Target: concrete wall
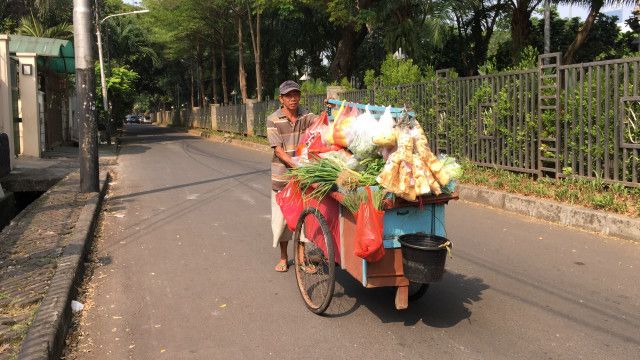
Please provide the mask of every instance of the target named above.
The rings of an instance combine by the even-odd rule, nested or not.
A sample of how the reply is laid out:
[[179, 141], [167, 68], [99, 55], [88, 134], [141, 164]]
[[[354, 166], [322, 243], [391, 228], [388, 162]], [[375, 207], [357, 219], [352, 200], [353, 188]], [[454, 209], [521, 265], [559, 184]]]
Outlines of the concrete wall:
[[10, 67], [9, 46], [9, 35], [0, 35], [0, 132], [6, 133], [9, 139], [11, 166], [13, 169], [13, 161], [15, 152], [14, 141], [14, 134], [13, 111], [12, 96]]
[[[19, 88], [22, 107], [23, 143], [22, 154], [27, 156], [40, 157], [41, 151], [41, 141], [40, 136], [41, 130], [41, 126], [38, 115], [38, 85], [37, 76], [38, 70], [35, 53], [17, 53], [16, 55], [19, 61]], [[31, 65], [31, 75], [23, 74], [23, 65]]]

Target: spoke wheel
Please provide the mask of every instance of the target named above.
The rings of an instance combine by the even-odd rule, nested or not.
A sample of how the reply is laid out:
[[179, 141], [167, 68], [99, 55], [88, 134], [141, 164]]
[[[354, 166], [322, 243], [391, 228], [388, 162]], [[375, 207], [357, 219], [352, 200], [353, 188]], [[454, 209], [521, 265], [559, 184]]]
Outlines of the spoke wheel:
[[[335, 285], [335, 268], [333, 239], [327, 221], [317, 208], [307, 208], [302, 213], [298, 221], [294, 235], [294, 256], [295, 270], [298, 287], [303, 300], [309, 310], [316, 314], [321, 314], [328, 308], [333, 296]], [[301, 240], [301, 234], [304, 229], [305, 220], [315, 220], [319, 225], [322, 235], [322, 239], [316, 239], [316, 243]], [[326, 252], [321, 249], [326, 248]]]

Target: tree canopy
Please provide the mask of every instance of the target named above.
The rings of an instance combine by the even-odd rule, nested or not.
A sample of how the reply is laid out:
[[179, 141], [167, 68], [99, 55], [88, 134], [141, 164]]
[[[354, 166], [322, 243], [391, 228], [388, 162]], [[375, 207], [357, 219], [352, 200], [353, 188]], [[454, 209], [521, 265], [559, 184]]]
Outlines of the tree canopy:
[[[317, 93], [325, 84], [345, 82], [355, 86], [371, 86], [375, 80], [393, 84], [419, 80], [436, 69], [451, 68], [463, 76], [528, 66], [532, 57], [544, 51], [542, 0], [253, 0], [142, 0], [135, 6], [116, 0], [95, 0], [99, 18], [140, 8], [150, 9], [150, 13], [111, 18], [101, 24], [109, 84], [126, 71], [136, 75], [127, 77], [135, 91], [124, 97], [127, 107], [165, 108], [173, 106], [199, 106], [210, 102], [227, 103], [233, 100], [231, 94], [238, 94], [241, 99], [273, 97], [279, 83], [287, 79], [312, 79], [305, 91]], [[601, 13], [602, 6], [608, 4], [628, 4], [634, 1], [554, 1], [551, 13], [551, 51], [565, 53], [564, 62], [587, 62], [633, 55], [638, 47], [636, 33], [625, 33], [616, 25], [621, 20], [627, 20], [636, 31], [640, 28], [636, 19], [615, 19]], [[0, 3], [0, 31], [4, 33], [22, 33], [34, 36], [69, 37], [72, 9], [72, 0], [7, 0]], [[590, 12], [586, 20], [560, 18], [556, 9], [557, 3], [571, 3], [586, 6]]]

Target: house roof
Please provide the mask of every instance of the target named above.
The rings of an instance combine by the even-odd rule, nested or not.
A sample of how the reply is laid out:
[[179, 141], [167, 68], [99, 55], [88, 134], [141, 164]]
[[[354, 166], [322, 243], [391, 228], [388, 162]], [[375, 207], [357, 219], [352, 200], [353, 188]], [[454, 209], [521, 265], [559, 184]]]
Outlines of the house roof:
[[34, 37], [11, 34], [9, 42], [9, 52], [13, 54], [20, 53], [35, 53], [38, 58], [39, 65], [52, 70], [58, 73], [75, 73], [75, 67], [73, 43], [68, 40], [48, 38]]

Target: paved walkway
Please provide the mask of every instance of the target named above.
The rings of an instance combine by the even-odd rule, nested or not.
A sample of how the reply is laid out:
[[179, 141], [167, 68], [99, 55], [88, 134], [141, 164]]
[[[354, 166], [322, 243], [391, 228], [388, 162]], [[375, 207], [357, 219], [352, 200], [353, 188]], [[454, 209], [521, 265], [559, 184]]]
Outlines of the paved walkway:
[[[64, 157], [55, 160], [49, 159], [20, 159], [15, 171], [8, 176], [9, 189], [13, 191], [40, 191], [49, 190], [32, 203], [13, 219], [12, 223], [0, 232], [0, 360], [11, 359], [16, 355], [40, 304], [56, 271], [57, 259], [61, 255], [89, 195], [79, 193], [80, 186], [77, 159], [77, 149], [63, 152]], [[105, 167], [115, 161], [114, 151], [106, 150], [100, 166]]]

